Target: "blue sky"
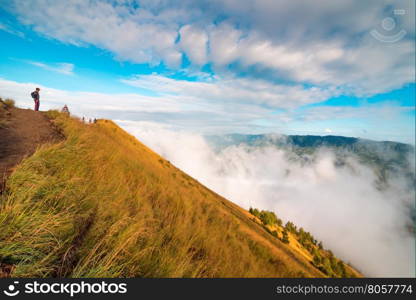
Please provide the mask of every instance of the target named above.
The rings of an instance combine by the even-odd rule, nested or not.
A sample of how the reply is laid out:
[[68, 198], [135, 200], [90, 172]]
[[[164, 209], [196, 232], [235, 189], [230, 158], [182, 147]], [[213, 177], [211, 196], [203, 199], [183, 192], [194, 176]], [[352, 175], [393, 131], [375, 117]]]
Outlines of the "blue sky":
[[415, 143], [415, 81], [414, 58], [415, 54], [414, 1], [338, 1], [322, 0], [317, 2], [303, 1], [230, 0], [226, 1], [80, 1], [15, 0], [0, 2], [0, 96], [14, 98], [21, 107], [31, 107], [30, 92], [37, 86], [41, 87], [42, 109], [61, 107], [65, 102], [75, 114], [129, 121], [143, 121], [163, 124], [171, 128], [206, 134], [221, 133], [268, 133], [340, 135]]

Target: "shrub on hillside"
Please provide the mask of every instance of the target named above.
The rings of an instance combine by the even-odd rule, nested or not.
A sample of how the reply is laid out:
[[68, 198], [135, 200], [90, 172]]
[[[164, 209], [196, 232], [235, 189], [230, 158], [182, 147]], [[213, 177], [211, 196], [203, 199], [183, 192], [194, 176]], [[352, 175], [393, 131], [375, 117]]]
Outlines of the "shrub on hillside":
[[313, 261], [312, 261], [315, 266], [318, 267], [319, 267], [319, 266], [321, 263], [321, 258], [319, 254], [320, 253], [316, 253], [313, 257]]
[[10, 108], [16, 107], [15, 106], [15, 101], [12, 99], [8, 98], [8, 99], [3, 100], [3, 103]]
[[260, 214], [260, 218], [263, 224], [266, 225], [274, 225], [278, 223], [276, 215], [273, 212], [269, 211], [261, 211]]
[[249, 212], [253, 215], [259, 218], [260, 218], [260, 211], [258, 209], [254, 208], [254, 209], [250, 207]]
[[295, 234], [299, 233], [297, 232], [297, 228], [292, 222], [288, 221], [285, 226], [285, 229], [290, 232], [294, 234]]
[[288, 234], [286, 230], [283, 230], [282, 235], [282, 239], [280, 240], [284, 243], [289, 243], [289, 239]]
[[334, 274], [333, 270], [332, 270], [330, 261], [326, 256], [322, 261], [322, 269], [321, 269], [326, 275], [327, 273], [327, 275], [332, 277]]
[[281, 226], [282, 224], [282, 220], [278, 218], [277, 217], [274, 212], [265, 210], [259, 211], [258, 209], [254, 208], [250, 208], [249, 211], [251, 214], [259, 218], [264, 225], [276, 225]]

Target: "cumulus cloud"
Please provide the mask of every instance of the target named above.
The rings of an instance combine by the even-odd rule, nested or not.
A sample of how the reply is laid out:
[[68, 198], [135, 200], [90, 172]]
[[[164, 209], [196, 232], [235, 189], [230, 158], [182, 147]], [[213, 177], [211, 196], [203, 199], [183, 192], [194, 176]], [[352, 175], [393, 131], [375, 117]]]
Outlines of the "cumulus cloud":
[[[13, 0], [8, 9], [18, 16], [19, 20], [45, 36], [76, 45], [93, 45], [112, 52], [119, 59], [142, 63], [158, 64], [162, 62], [174, 70], [181, 67], [184, 54], [188, 57], [192, 66], [201, 67], [206, 64], [212, 64], [216, 72], [254, 73], [270, 81], [286, 80], [298, 83], [341, 87], [349, 93], [359, 95], [370, 95], [391, 90], [414, 80], [414, 12], [414, 1], [337, 1], [323, 0], [318, 3], [307, 1], [289, 1], [246, 0], [243, 5], [238, 0], [218, 1], [83, 1]], [[393, 35], [397, 32], [385, 32], [380, 24], [385, 17], [395, 18], [395, 30], [405, 30], [405, 36], [395, 43], [384, 43], [370, 35], [370, 30], [376, 30], [385, 35]], [[405, 15], [394, 15], [394, 8], [405, 10]]]
[[[77, 45], [94, 45], [114, 53], [118, 59], [142, 63], [159, 64], [163, 60], [169, 67], [179, 67], [181, 59], [181, 55], [176, 49], [177, 30], [178, 26], [170, 22], [164, 24], [165, 15], [157, 17], [144, 10], [133, 11], [124, 5], [116, 5], [106, 1], [18, 1], [13, 1], [13, 9], [19, 16], [22, 24], [33, 26], [33, 29], [47, 36], [52, 37], [66, 43]], [[161, 19], [160, 23], [155, 19]]]
[[180, 30], [180, 42], [179, 44], [181, 48], [187, 55], [191, 61], [195, 64], [199, 65], [203, 65], [207, 63], [207, 55], [208, 37], [206, 33], [202, 30], [195, 27], [188, 25], [184, 25]]
[[275, 211], [285, 221], [290, 220], [310, 231], [339, 257], [350, 262], [368, 276], [385, 277], [394, 276], [415, 276], [415, 244], [414, 235], [408, 231], [412, 223], [410, 216], [414, 191], [408, 189], [400, 176], [390, 181], [388, 190], [381, 191], [374, 187], [375, 174], [370, 168], [360, 164], [352, 155], [348, 157], [348, 167], [336, 167], [334, 154], [328, 150], [322, 150], [311, 162], [306, 164], [289, 160], [286, 152], [270, 146], [259, 148], [252, 148], [242, 145], [229, 147], [219, 152], [214, 152], [202, 136], [181, 131], [175, 131], [171, 128], [150, 122], [133, 122], [119, 120], [119, 124], [157, 152], [205, 185], [234, 202], [246, 208], [253, 207]]
[[330, 85], [343, 87], [345, 92], [358, 95], [372, 95], [401, 87], [404, 83], [413, 81], [414, 75], [414, 69], [411, 65], [414, 60], [414, 54], [415, 48], [412, 40], [402, 40], [393, 45], [386, 45], [368, 35], [364, 36], [353, 46], [340, 39], [319, 40], [303, 45], [298, 42], [288, 42], [278, 43], [255, 32], [246, 33], [224, 23], [211, 30], [210, 41], [210, 57], [214, 64], [220, 66], [226, 66], [232, 63], [238, 62], [240, 67], [248, 68], [253, 66], [271, 72], [270, 78], [278, 77], [300, 82], [305, 82], [323, 86]]

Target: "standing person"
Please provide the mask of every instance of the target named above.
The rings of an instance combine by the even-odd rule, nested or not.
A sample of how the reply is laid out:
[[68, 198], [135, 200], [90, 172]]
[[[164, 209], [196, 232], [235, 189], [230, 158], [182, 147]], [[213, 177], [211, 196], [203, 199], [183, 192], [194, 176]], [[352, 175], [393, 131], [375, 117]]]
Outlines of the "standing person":
[[67, 114], [69, 117], [70, 113], [69, 110], [66, 104], [65, 104], [61, 111], [63, 113]]
[[40, 99], [39, 101], [40, 97], [39, 92], [40, 92], [40, 88], [36, 88], [36, 90], [31, 93], [31, 95], [35, 103], [34, 111], [35, 109], [35, 111], [39, 111]]

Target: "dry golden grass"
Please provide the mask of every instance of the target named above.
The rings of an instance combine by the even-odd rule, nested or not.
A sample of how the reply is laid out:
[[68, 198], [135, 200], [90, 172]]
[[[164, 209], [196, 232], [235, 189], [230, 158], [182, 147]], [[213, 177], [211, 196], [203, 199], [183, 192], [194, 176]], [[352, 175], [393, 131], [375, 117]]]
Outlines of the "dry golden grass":
[[91, 126], [53, 111], [49, 113], [66, 134], [66, 139], [58, 144], [46, 145], [20, 164], [8, 180], [6, 193], [2, 195], [0, 201], [0, 262], [16, 265], [13, 276], [30, 277], [252, 277], [325, 277], [306, 258], [272, 236], [249, 217], [246, 211], [209, 190], [149, 149], [110, 121], [103, 120]]

